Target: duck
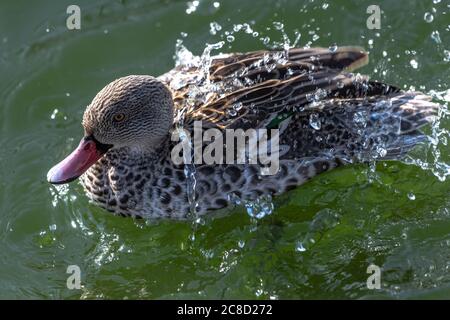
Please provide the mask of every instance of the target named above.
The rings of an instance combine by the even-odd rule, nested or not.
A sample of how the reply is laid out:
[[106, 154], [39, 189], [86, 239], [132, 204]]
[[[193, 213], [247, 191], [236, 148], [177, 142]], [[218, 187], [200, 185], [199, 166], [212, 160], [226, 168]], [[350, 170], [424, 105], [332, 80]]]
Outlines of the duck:
[[[354, 71], [368, 63], [368, 53], [358, 47], [340, 47], [334, 50], [327, 48], [297, 48], [221, 54], [197, 63], [180, 64], [165, 74], [155, 77], [148, 75], [129, 75], [114, 80], [98, 92], [84, 112], [82, 122], [84, 135], [76, 149], [47, 173], [47, 180], [52, 184], [66, 184], [79, 178], [88, 198], [97, 205], [117, 215], [128, 217], [151, 219], [163, 218], [181, 220], [213, 214], [223, 208], [238, 204], [258, 203], [259, 199], [269, 199], [302, 185], [317, 175], [345, 165], [375, 161], [400, 160], [415, 146], [428, 141], [421, 128], [434, 121], [438, 113], [438, 104], [432, 102], [430, 97], [420, 92], [402, 90], [395, 86], [372, 80]], [[263, 175], [262, 163], [227, 161], [216, 163], [174, 162], [173, 151], [187, 135], [194, 135], [194, 125], [200, 122], [203, 130], [214, 130], [215, 134], [224, 134], [229, 131], [240, 132], [247, 130], [275, 130], [278, 142], [270, 151], [278, 156], [277, 171]], [[201, 142], [200, 150], [205, 150], [212, 140]]]

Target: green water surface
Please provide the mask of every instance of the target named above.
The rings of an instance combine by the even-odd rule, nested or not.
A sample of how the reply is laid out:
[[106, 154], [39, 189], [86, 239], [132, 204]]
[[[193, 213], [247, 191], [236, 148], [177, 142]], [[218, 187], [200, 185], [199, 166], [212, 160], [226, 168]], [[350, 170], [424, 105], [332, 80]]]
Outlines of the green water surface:
[[[284, 42], [279, 21], [291, 43], [300, 32], [299, 46], [359, 45], [369, 50], [371, 62], [360, 72], [407, 89], [411, 86], [425, 92], [447, 92], [450, 78], [450, 1], [301, 1], [235, 0], [201, 1], [192, 13], [188, 1], [71, 1], [0, 1], [0, 298], [76, 299], [111, 298], [226, 298], [290, 299], [300, 298], [450, 298], [450, 185], [448, 179], [438, 179], [432, 171], [398, 162], [379, 163], [374, 174], [366, 165], [356, 165], [334, 170], [275, 200], [275, 213], [259, 221], [252, 221], [241, 207], [222, 217], [205, 221], [196, 228], [194, 241], [189, 239], [193, 232], [190, 222], [163, 221], [147, 223], [114, 216], [88, 203], [80, 185], [76, 183], [57, 188], [46, 183], [46, 171], [75, 147], [82, 135], [81, 117], [85, 107], [103, 86], [118, 77], [131, 74], [160, 75], [173, 67], [177, 38], [195, 54], [201, 54], [206, 44], [226, 40], [223, 52], [256, 50]], [[443, 115], [437, 142], [442, 153], [440, 171], [449, 163], [445, 128], [450, 129], [448, 118]], [[67, 30], [66, 9], [72, 3], [81, 7], [81, 30]], [[371, 30], [366, 27], [367, 7], [377, 3], [381, 9], [381, 30]], [[381, 267], [381, 289], [369, 290], [366, 285], [367, 268], [371, 263]], [[69, 290], [66, 285], [68, 265], [78, 265], [81, 271], [82, 289]], [[233, 33], [233, 25], [248, 23], [257, 35], [239, 31]], [[222, 28], [211, 32], [211, 22], [217, 22]], [[427, 155], [432, 167], [433, 156]]]

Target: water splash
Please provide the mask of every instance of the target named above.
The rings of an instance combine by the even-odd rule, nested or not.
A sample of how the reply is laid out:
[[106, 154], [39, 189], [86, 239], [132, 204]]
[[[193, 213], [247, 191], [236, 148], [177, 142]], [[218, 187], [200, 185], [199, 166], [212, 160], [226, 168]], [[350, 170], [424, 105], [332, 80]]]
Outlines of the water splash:
[[[212, 96], [253, 84], [246, 82], [251, 80], [245, 78], [245, 74], [255, 68], [265, 68], [269, 73], [279, 64], [285, 64], [288, 60], [287, 50], [298, 45], [301, 36], [300, 32], [295, 32], [295, 38], [292, 42], [286, 33], [282, 22], [274, 21], [273, 28], [281, 33], [281, 42], [273, 41], [268, 37], [264, 36], [263, 32], [255, 30], [254, 23], [244, 23], [234, 24], [230, 30], [225, 30], [216, 22], [211, 22], [209, 26], [211, 35], [216, 35], [222, 38], [218, 43], [206, 44], [201, 56], [195, 55], [184, 46], [182, 39], [178, 40], [176, 45], [175, 64], [185, 70], [194, 67], [201, 70], [193, 75], [188, 72], [175, 74], [170, 84], [172, 88], [177, 89], [183, 87], [187, 87], [189, 94], [185, 105], [182, 109], [183, 113], [189, 112], [195, 109], [199, 104], [207, 102]], [[373, 113], [369, 113], [359, 110], [352, 115], [355, 126], [360, 133], [361, 141], [356, 142], [362, 146], [363, 151], [356, 155], [357, 160], [369, 163], [368, 177], [369, 181], [377, 180], [375, 160], [386, 158], [389, 149], [379, 136], [375, 136], [380, 132], [368, 132], [367, 124], [370, 119], [373, 127], [383, 127], [385, 132], [398, 132], [400, 125], [400, 118], [396, 119], [387, 124], [388, 111], [392, 106], [389, 100], [378, 101]], [[243, 70], [239, 70], [240, 74], [233, 74], [222, 80], [211, 82], [210, 77], [210, 70], [213, 59], [217, 57], [226, 57], [226, 55], [213, 56], [212, 53], [219, 50], [236, 39], [237, 33], [248, 34], [256, 38], [257, 37], [266, 45], [273, 48], [282, 48], [286, 51], [270, 52]], [[410, 156], [403, 162], [415, 164], [426, 170], [431, 170], [442, 182], [450, 173], [450, 168], [441, 158], [441, 152], [437, 146], [432, 148], [433, 159], [424, 160], [415, 156]], [[248, 215], [255, 219], [260, 219], [272, 213], [273, 205], [271, 198], [260, 197], [254, 201], [245, 201], [238, 199], [231, 199], [231, 202], [242, 205], [246, 208]], [[188, 196], [193, 220], [197, 219], [195, 192], [196, 185], [194, 165], [186, 165], [185, 170], [188, 186]], [[439, 125], [434, 125], [430, 140], [442, 145], [449, 133], [444, 129], [438, 129]], [[325, 90], [319, 89], [305, 97], [312, 104], [319, 103], [330, 94]], [[368, 90], [368, 77], [355, 73], [352, 78], [353, 83], [363, 90]], [[314, 129], [320, 132], [322, 125], [321, 120], [317, 114], [310, 114], [309, 125]], [[413, 50], [406, 50], [405, 53], [412, 56], [410, 62], [411, 67], [416, 69], [420, 66], [415, 59], [417, 52]], [[242, 105], [237, 104], [227, 111], [230, 118], [238, 115]], [[439, 44], [439, 34], [434, 32], [431, 37]], [[330, 52], [335, 52], [338, 48], [336, 44], [332, 44], [329, 48]], [[444, 93], [430, 92], [434, 98]], [[310, 34], [313, 40], [318, 38], [314, 32]], [[338, 87], [344, 87], [344, 83], [338, 83]], [[387, 52], [383, 52], [383, 57], [387, 57]], [[443, 96], [449, 96], [448, 92]]]
[[254, 201], [243, 201], [248, 215], [252, 218], [261, 219], [273, 213], [274, 205], [272, 201], [272, 197], [269, 195], [263, 195], [255, 199]]
[[254, 200], [243, 200], [238, 196], [234, 193], [230, 193], [228, 196], [228, 201], [233, 204], [238, 205], [242, 205], [246, 208], [247, 213], [256, 227], [256, 220], [259, 220], [273, 213], [274, 207], [273, 201], [271, 195], [263, 195], [258, 197]]
[[[199, 104], [204, 103], [208, 100], [210, 95], [217, 90], [216, 85], [211, 83], [210, 78], [210, 68], [212, 61], [211, 52], [220, 49], [224, 45], [223, 41], [212, 44], [206, 44], [205, 48], [201, 56], [196, 56], [183, 45], [183, 41], [179, 39], [176, 44], [176, 49], [174, 58], [176, 66], [188, 70], [193, 67], [201, 71], [194, 74], [187, 72], [180, 72], [175, 75], [169, 85], [175, 90], [187, 86], [189, 93], [184, 105], [178, 110], [178, 114], [175, 115], [178, 125], [176, 129], [180, 142], [189, 146], [188, 150], [193, 150], [193, 144], [187, 132], [184, 128], [184, 119], [186, 114], [194, 111]], [[197, 213], [198, 203], [196, 196], [196, 187], [197, 183], [196, 176], [196, 170], [194, 158], [194, 152], [187, 154], [183, 153], [184, 169], [184, 174], [186, 178], [186, 187], [189, 206], [188, 218], [192, 220], [192, 232], [189, 238], [193, 242], [196, 237], [196, 232], [198, 225], [202, 224], [202, 219], [199, 218]]]
[[290, 49], [290, 48], [297, 47], [298, 44], [301, 38], [301, 34], [298, 30], [294, 30], [294, 37], [292, 41], [290, 37], [289, 37], [285, 29], [285, 27], [283, 23], [278, 21], [273, 22], [273, 24], [276, 30], [278, 30], [281, 34], [282, 41], [281, 42], [277, 41], [273, 41], [272, 45], [271, 43], [271, 48], [276, 49], [282, 48], [286, 51]]
[[450, 131], [446, 128], [450, 119], [450, 112], [448, 109], [448, 105], [450, 101], [450, 89], [446, 89], [448, 90], [440, 91], [431, 90], [427, 93], [437, 101], [441, 105], [437, 118], [431, 126], [431, 133], [427, 137], [429, 142], [423, 150], [419, 153], [410, 154], [405, 158], [404, 163], [411, 164], [418, 166], [424, 170], [432, 172], [441, 182], [445, 181], [450, 174], [449, 154], [446, 150], [450, 136]]

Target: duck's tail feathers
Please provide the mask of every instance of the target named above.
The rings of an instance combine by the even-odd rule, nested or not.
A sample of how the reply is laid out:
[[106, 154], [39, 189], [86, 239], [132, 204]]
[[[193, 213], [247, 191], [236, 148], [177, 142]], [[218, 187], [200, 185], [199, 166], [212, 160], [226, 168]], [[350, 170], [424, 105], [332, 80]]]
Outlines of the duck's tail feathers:
[[[360, 161], [381, 160], [397, 160], [402, 158], [412, 149], [417, 145], [428, 141], [428, 137], [422, 132], [421, 128], [435, 120], [438, 114], [439, 104], [433, 103], [430, 97], [418, 92], [402, 92], [375, 103], [369, 108], [366, 125], [364, 130], [360, 131], [362, 140], [357, 143], [359, 147], [356, 155]], [[358, 112], [353, 114], [357, 116]]]
[[297, 142], [289, 143], [288, 151], [282, 155], [287, 159], [310, 157], [324, 157], [335, 158], [345, 163], [366, 162], [377, 160], [394, 160], [401, 159], [417, 144], [427, 142], [428, 138], [421, 130], [425, 125], [434, 121], [438, 114], [439, 105], [432, 102], [430, 97], [418, 92], [404, 92], [399, 91], [385, 94], [361, 97], [338, 98], [319, 102], [288, 118], [289, 124], [282, 132], [280, 141], [292, 141], [292, 137], [296, 137]]

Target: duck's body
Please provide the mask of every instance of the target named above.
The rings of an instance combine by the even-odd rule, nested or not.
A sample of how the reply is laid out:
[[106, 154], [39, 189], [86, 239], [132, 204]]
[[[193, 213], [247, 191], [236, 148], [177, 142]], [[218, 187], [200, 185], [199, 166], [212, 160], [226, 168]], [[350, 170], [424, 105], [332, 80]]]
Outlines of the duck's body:
[[[81, 178], [90, 199], [110, 211], [127, 216], [183, 219], [189, 216], [195, 202], [198, 215], [227, 206], [237, 198], [247, 201], [266, 195], [276, 195], [298, 186], [318, 174], [346, 163], [400, 158], [424, 137], [418, 129], [430, 121], [436, 113], [437, 105], [429, 102], [429, 98], [419, 93], [410, 92], [406, 93], [394, 87], [370, 81], [346, 72], [367, 63], [367, 54], [356, 48], [342, 48], [334, 52], [324, 49], [292, 49], [288, 52], [274, 51], [262, 51], [243, 54], [233, 54], [212, 59], [210, 67], [206, 69], [192, 66], [180, 66], [157, 79], [147, 76], [132, 76], [118, 79], [102, 90], [85, 113], [84, 125], [88, 136], [95, 140], [98, 146], [108, 146], [102, 158], [93, 164]], [[190, 191], [193, 182], [185, 172], [186, 165], [174, 164], [171, 151], [177, 142], [170, 138], [173, 131], [181, 127], [192, 133], [194, 121], [201, 121], [204, 128], [229, 129], [279, 129], [279, 171], [272, 175], [262, 175], [258, 164], [195, 164], [195, 192]], [[166, 128], [152, 132], [147, 141], [136, 135], [137, 144], [130, 140], [115, 140], [97, 128], [105, 119], [95, 114], [104, 107], [133, 109], [144, 89], [152, 88], [148, 95], [161, 94], [162, 87], [153, 92], [153, 87], [162, 85], [169, 89], [173, 105], [161, 110], [161, 114], [172, 113], [169, 122], [163, 117], [161, 123], [167, 123]], [[66, 175], [62, 178], [48, 178], [52, 183], [64, 182], [72, 179]], [[152, 114], [147, 120], [159, 118], [160, 114]]]
[[296, 160], [282, 160], [279, 172], [275, 175], [261, 175], [257, 165], [201, 165], [195, 167], [195, 196], [189, 200], [189, 185], [194, 182], [188, 180], [183, 166], [174, 166], [170, 158], [170, 152], [166, 150], [162, 151], [156, 158], [150, 155], [144, 159], [126, 154], [120, 156], [118, 152], [113, 152], [105, 156], [81, 177], [82, 182], [89, 198], [102, 207], [112, 212], [125, 216], [157, 218], [186, 219], [193, 208], [193, 202], [197, 214], [202, 215], [208, 212], [226, 207], [231, 203], [235, 203], [238, 198], [245, 201], [254, 200], [263, 195], [278, 195], [303, 183], [320, 173], [332, 169], [341, 164], [340, 159], [320, 158], [307, 158]]

